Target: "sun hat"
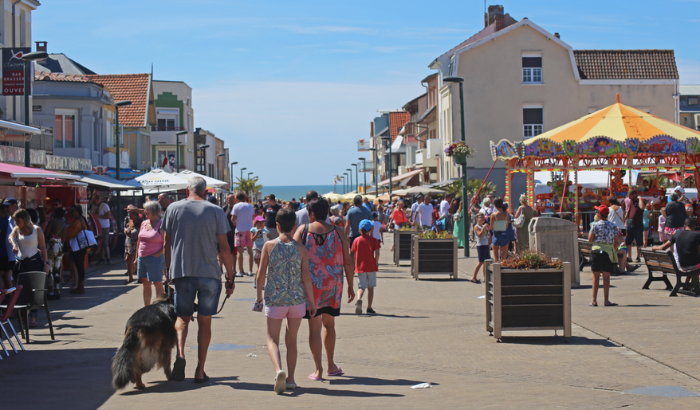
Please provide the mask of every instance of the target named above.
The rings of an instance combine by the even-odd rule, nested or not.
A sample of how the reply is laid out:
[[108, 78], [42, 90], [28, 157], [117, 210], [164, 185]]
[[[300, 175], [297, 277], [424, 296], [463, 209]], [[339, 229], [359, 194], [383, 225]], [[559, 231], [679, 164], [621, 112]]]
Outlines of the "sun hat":
[[373, 228], [373, 222], [369, 220], [365, 219], [361, 221], [359, 225], [359, 229], [367, 231], [371, 231]]
[[254, 221], [257, 222], [264, 222], [265, 220], [265, 218], [263, 216], [259, 215], [255, 217]]
[[606, 217], [609, 215], [609, 209], [608, 207], [604, 205], [601, 205], [594, 208], [603, 216]]
[[675, 187], [674, 192], [677, 191], [681, 192], [681, 194], [685, 194], [685, 192], [684, 188], [680, 185], [679, 185]]

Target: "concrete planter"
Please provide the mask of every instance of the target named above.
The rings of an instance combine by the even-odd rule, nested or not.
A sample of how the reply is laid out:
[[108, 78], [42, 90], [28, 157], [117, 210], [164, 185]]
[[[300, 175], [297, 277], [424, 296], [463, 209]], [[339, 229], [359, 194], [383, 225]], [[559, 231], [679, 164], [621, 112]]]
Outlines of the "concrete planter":
[[565, 338], [571, 336], [571, 266], [570, 262], [564, 262], [562, 269], [521, 270], [513, 269], [502, 269], [500, 265], [489, 259], [486, 263], [486, 328], [496, 339], [501, 340], [502, 331], [529, 330], [563, 330]]
[[458, 276], [458, 247], [457, 238], [445, 239], [420, 239], [416, 234], [413, 238], [413, 248], [411, 263], [411, 273], [415, 280], [418, 280], [420, 275], [448, 275], [452, 280], [456, 280]]
[[411, 262], [412, 246], [412, 235], [421, 233], [423, 231], [415, 230], [405, 230], [407, 231], [394, 230], [394, 262], [396, 266], [400, 266], [401, 262]]

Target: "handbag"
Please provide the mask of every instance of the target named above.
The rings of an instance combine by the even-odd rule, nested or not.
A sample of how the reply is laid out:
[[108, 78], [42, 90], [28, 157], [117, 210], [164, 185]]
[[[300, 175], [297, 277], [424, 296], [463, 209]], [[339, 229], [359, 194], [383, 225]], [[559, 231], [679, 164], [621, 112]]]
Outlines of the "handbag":
[[523, 212], [521, 212], [520, 216], [519, 216], [513, 220], [513, 223], [514, 227], [518, 228], [522, 228], [524, 224], [525, 216]]
[[94, 236], [94, 234], [91, 230], [83, 229], [72, 239], [69, 242], [72, 251], [75, 252], [95, 246], [97, 246], [97, 242]]

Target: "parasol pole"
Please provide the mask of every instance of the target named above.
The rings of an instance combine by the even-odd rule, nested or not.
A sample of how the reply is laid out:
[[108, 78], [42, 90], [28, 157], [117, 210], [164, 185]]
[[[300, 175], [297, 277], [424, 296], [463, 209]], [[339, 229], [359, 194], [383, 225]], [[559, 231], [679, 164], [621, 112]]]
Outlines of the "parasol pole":
[[572, 162], [573, 161], [569, 160], [567, 166], [566, 175], [565, 173], [564, 182], [564, 188], [562, 192], [562, 198], [559, 212], [561, 215], [561, 213], [563, 209], [563, 204], [566, 197], [567, 182], [568, 180], [569, 170]]
[[496, 163], [498, 160], [496, 159], [492, 165], [486, 176], [482, 181], [482, 183], [477, 192], [470, 202], [469, 207], [467, 211], [470, 212], [471, 208], [476, 200], [478, 199], [480, 191], [487, 180]]

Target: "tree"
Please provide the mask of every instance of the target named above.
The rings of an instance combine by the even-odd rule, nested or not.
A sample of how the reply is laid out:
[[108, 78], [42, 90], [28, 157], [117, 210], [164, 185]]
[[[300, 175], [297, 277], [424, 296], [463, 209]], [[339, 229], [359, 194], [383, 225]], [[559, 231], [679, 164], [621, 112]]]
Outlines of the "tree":
[[[470, 200], [476, 203], [480, 203], [486, 195], [494, 193], [498, 187], [489, 181], [485, 182], [480, 192], [479, 189], [483, 181], [482, 179], [476, 179], [472, 178], [467, 180], [467, 192]], [[441, 189], [443, 189], [454, 197], [461, 197], [462, 193], [462, 179], [459, 179]], [[472, 199], [479, 191], [479, 195], [476, 200]]]
[[253, 178], [237, 178], [236, 190], [245, 192], [249, 196], [256, 193], [260, 192], [262, 189], [262, 185], [258, 185], [258, 176]]

